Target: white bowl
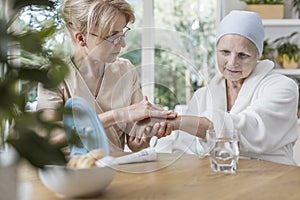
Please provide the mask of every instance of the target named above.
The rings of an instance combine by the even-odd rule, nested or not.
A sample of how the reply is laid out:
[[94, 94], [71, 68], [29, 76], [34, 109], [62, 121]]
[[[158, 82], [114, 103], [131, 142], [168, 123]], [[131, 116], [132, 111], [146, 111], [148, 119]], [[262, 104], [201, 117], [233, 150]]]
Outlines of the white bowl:
[[110, 167], [102, 167], [80, 168], [73, 168], [64, 166], [52, 165], [48, 165], [43, 169], [39, 169], [38, 173], [41, 181], [48, 189], [54, 192], [59, 196], [64, 197], [74, 198], [79, 197], [90, 197], [98, 195], [110, 184], [113, 179], [115, 175], [115, 170]]

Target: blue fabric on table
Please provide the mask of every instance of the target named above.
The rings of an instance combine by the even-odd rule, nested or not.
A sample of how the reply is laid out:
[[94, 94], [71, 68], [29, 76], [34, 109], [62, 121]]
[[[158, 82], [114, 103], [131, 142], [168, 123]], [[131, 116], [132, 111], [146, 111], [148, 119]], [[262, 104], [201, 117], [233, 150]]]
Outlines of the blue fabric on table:
[[63, 120], [65, 131], [66, 136], [70, 146], [70, 156], [79, 155], [83, 155], [94, 149], [105, 149], [107, 157], [110, 154], [109, 145], [105, 130], [100, 120], [95, 111], [86, 100], [80, 97], [74, 97], [69, 99], [68, 99], [65, 105], [63, 117]]

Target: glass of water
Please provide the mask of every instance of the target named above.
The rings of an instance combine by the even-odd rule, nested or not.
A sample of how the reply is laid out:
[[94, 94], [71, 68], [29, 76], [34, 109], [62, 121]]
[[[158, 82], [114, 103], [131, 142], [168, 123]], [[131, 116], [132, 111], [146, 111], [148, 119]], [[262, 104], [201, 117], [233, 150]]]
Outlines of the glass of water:
[[237, 130], [207, 130], [206, 139], [207, 139], [210, 162], [211, 169], [215, 172], [235, 173], [237, 169], [237, 167], [239, 156], [239, 131]]

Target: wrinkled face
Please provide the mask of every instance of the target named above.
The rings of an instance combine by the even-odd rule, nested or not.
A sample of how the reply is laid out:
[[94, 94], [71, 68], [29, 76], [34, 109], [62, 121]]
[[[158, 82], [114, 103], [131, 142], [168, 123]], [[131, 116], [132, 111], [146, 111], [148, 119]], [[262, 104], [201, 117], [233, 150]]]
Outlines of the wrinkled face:
[[107, 63], [111, 63], [115, 61], [121, 50], [122, 47], [123, 49], [126, 45], [124, 38], [125, 37], [121, 37], [118, 43], [114, 44], [113, 41], [117, 38], [123, 35], [123, 30], [127, 28], [125, 28], [126, 24], [126, 19], [124, 15], [120, 14], [118, 17], [117, 22], [114, 24], [113, 29], [113, 34], [105, 37], [103, 38], [99, 38], [97, 33], [93, 31], [91, 31], [87, 40], [87, 44], [86, 51], [89, 57], [96, 60], [100, 60], [103, 62]]
[[216, 47], [217, 63], [220, 71], [227, 80], [232, 81], [242, 81], [250, 75], [254, 69], [256, 65], [259, 58], [258, 51], [255, 45], [248, 39], [242, 36], [234, 34], [228, 34], [221, 37]]

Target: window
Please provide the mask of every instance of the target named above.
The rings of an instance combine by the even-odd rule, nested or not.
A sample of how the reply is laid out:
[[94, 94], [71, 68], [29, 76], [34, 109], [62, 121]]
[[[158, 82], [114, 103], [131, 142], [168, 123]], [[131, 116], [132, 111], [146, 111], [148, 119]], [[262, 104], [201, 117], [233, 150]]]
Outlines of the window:
[[[183, 1], [161, 0], [146, 1], [134, 0], [129, 1], [134, 8], [137, 20], [132, 26], [132, 30], [126, 41], [127, 46], [122, 53], [122, 57], [128, 58], [140, 70], [143, 87], [153, 87], [153, 90], [147, 90], [154, 93], [153, 97], [155, 103], [166, 106], [170, 109], [174, 109], [175, 105], [188, 103], [194, 90], [203, 85], [210, 79], [214, 72], [215, 67], [214, 56], [215, 27], [216, 23], [216, 1], [204, 0], [189, 0]], [[151, 37], [153, 37], [153, 45], [149, 44], [149, 41], [143, 41], [143, 36], [145, 29], [150, 33], [146, 39], [151, 41]], [[153, 79], [147, 77], [148, 80], [143, 80], [143, 71], [146, 71], [147, 75], [151, 75], [151, 66], [153, 69]], [[153, 12], [146, 11], [150, 16], [143, 16], [144, 11], [143, 7], [149, 9], [153, 8]], [[147, 54], [145, 60], [147, 59], [146, 64], [143, 58], [143, 53]], [[148, 24], [143, 21], [143, 17], [147, 17]], [[153, 60], [151, 60], [150, 56], [154, 56]], [[148, 7], [142, 4], [147, 3]]]

